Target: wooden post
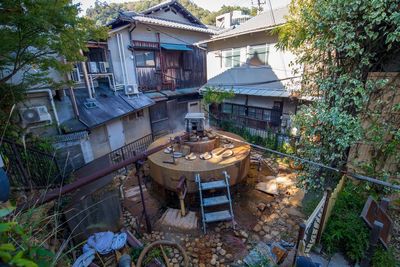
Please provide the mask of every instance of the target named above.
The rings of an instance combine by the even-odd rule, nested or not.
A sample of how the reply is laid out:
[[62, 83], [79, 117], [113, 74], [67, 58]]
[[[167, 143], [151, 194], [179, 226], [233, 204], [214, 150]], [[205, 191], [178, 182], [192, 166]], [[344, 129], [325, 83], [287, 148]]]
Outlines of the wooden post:
[[326, 220], [327, 211], [328, 207], [332, 192], [332, 190], [331, 188], [327, 188], [326, 193], [327, 194], [326, 197], [325, 201], [321, 218], [318, 229], [316, 240], [316, 244], [320, 244], [320, 242], [322, 235], [323, 226]]
[[296, 260], [298, 255], [298, 251], [300, 243], [303, 239], [304, 238], [306, 226], [305, 223], [301, 223], [303, 224], [300, 224], [299, 233], [298, 231], [298, 236], [295, 249], [295, 254], [293, 260], [292, 266], [296, 266]]
[[374, 223], [370, 237], [368, 250], [367, 251], [364, 257], [361, 262], [360, 267], [368, 267], [370, 266], [370, 262], [374, 254], [378, 241], [380, 233], [383, 227], [383, 223], [380, 222], [376, 220], [375, 219]]

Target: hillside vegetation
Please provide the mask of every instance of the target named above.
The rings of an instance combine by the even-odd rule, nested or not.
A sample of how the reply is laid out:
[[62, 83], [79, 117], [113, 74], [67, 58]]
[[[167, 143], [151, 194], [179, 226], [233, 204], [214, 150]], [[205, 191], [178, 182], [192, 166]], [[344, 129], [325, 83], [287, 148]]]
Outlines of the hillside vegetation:
[[[109, 4], [105, 2], [96, 1], [94, 7], [88, 8], [86, 12], [86, 16], [96, 21], [97, 25], [103, 25], [109, 22], [113, 19], [118, 15], [118, 11], [133, 11], [140, 12], [160, 3], [164, 0], [146, 0], [144, 1], [140, 1], [120, 3], [111, 3]], [[201, 20], [204, 24], [209, 25], [215, 25], [215, 18], [219, 15], [235, 10], [242, 10], [246, 14], [255, 15], [257, 11], [255, 8], [248, 8], [237, 6], [222, 6], [220, 10], [213, 12], [198, 6], [189, 0], [180, 0], [179, 2], [186, 8], [195, 16]]]

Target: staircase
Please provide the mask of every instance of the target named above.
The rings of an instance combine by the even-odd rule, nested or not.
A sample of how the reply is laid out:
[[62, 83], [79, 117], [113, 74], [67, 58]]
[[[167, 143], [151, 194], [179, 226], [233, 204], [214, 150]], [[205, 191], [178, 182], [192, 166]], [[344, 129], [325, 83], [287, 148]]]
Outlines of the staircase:
[[[229, 181], [230, 178], [226, 171], [223, 172], [225, 178], [223, 180], [219, 180], [215, 181], [202, 183], [200, 175], [196, 173], [195, 179], [199, 189], [200, 201], [203, 229], [205, 235], [206, 232], [206, 223], [210, 223], [215, 222], [232, 220], [232, 224], [234, 228], [234, 218], [232, 206], [232, 202], [230, 194]], [[221, 190], [226, 189], [226, 194], [210, 197], [203, 197], [204, 191], [215, 190]], [[221, 210], [220, 211], [206, 212], [204, 210], [214, 206], [229, 205], [229, 209]]]

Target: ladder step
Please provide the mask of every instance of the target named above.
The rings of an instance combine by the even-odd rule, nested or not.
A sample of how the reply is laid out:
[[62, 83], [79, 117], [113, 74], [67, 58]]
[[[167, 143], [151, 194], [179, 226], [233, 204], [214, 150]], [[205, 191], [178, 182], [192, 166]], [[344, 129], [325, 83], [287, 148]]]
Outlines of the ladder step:
[[231, 220], [233, 218], [228, 210], [224, 210], [222, 211], [212, 212], [208, 213], [204, 213], [204, 219], [206, 223], [221, 221]]
[[204, 183], [201, 183], [201, 186], [202, 190], [209, 190], [214, 189], [225, 188], [226, 186], [225, 180], [219, 180], [217, 181], [208, 182]]
[[206, 207], [219, 205], [229, 203], [229, 200], [227, 196], [225, 195], [221, 195], [223, 196], [219, 196], [206, 198], [203, 199], [203, 206]]

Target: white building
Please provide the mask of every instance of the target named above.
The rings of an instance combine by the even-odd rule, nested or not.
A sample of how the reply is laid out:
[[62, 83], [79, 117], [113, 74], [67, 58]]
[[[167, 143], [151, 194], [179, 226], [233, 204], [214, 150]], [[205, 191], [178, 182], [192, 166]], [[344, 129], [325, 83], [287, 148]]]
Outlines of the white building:
[[235, 94], [234, 99], [228, 99], [216, 109], [210, 111], [219, 119], [229, 119], [243, 124], [250, 128], [284, 130], [290, 125], [290, 116], [296, 112], [298, 100], [292, 97], [291, 90], [299, 88], [299, 78], [293, 74], [294, 66], [289, 65], [294, 59], [294, 55], [289, 52], [278, 50], [275, 46], [279, 37], [271, 31], [285, 22], [285, 17], [288, 13], [287, 7], [278, 9], [266, 11], [254, 17], [233, 29], [214, 36], [200, 43], [207, 44], [207, 84], [202, 87], [202, 91], [207, 87], [213, 87], [222, 90], [233, 90]]

